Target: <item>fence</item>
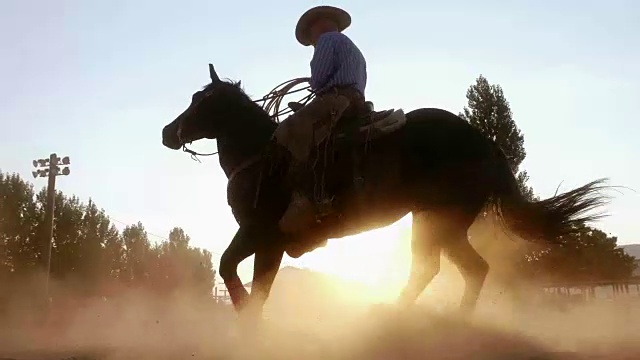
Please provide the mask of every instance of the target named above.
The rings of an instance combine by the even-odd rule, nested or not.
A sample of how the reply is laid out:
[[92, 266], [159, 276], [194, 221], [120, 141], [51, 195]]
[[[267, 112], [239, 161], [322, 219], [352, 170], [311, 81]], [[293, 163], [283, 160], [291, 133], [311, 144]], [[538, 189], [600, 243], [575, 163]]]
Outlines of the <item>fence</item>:
[[577, 298], [585, 301], [589, 301], [601, 299], [615, 299], [619, 297], [635, 297], [640, 299], [640, 278], [633, 278], [626, 280], [591, 281], [564, 283], [548, 283], [541, 286], [544, 290], [546, 294], [557, 297]]

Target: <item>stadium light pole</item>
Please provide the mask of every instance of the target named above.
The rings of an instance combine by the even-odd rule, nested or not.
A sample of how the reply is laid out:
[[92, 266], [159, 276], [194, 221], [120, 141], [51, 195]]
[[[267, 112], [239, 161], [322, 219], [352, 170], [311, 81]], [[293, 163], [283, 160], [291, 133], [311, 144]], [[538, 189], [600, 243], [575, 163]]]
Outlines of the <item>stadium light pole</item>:
[[48, 238], [45, 289], [45, 299], [48, 303], [49, 297], [49, 285], [51, 265], [52, 243], [53, 245], [54, 223], [55, 195], [56, 177], [62, 175], [67, 177], [70, 173], [70, 160], [67, 155], [61, 159], [55, 153], [51, 153], [49, 158], [33, 160], [32, 164], [36, 169], [32, 172], [33, 178], [44, 177], [48, 177], [47, 198], [45, 212], [45, 225], [48, 232]]

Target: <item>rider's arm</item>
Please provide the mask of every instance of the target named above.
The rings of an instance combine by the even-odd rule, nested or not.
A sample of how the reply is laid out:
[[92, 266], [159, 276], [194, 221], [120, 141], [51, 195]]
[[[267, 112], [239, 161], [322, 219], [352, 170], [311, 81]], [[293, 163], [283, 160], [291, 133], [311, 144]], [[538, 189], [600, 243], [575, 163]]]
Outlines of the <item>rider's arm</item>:
[[310, 64], [311, 66], [311, 77], [310, 82], [311, 88], [315, 91], [321, 90], [329, 81], [336, 68], [335, 46], [331, 32], [320, 36], [315, 47], [314, 54]]

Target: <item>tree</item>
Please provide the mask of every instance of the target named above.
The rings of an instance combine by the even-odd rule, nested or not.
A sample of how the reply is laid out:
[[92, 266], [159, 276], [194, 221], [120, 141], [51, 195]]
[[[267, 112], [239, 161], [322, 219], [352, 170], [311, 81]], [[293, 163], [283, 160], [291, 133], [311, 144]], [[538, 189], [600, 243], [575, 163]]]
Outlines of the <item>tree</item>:
[[42, 213], [34, 200], [35, 196], [33, 186], [21, 179], [19, 175], [0, 173], [0, 289], [0, 311], [8, 311], [8, 305], [18, 293], [22, 297], [21, 306], [25, 305], [35, 296], [40, 295], [30, 281], [24, 281], [38, 271], [42, 263], [42, 247], [38, 237], [38, 228], [43, 219]]
[[98, 290], [103, 282], [108, 281], [111, 277], [113, 270], [117, 270], [121, 265], [118, 258], [107, 252], [106, 245], [117, 244], [121, 246], [122, 243], [117, 241], [119, 235], [118, 231], [109, 219], [103, 209], [99, 209], [90, 198], [88, 203], [84, 208], [84, 212], [80, 225], [79, 239], [81, 251], [81, 256], [79, 268], [83, 274], [84, 288], [90, 290], [89, 288], [94, 288], [90, 293]]
[[549, 246], [529, 252], [523, 261], [521, 265], [527, 275], [538, 280], [549, 282], [577, 282], [621, 280], [630, 279], [635, 268], [635, 258], [626, 254], [623, 249], [617, 248], [617, 238], [591, 227], [583, 226], [577, 229], [576, 235], [565, 239], [561, 245]]
[[[54, 221], [54, 233], [51, 258], [51, 275], [55, 278], [61, 279], [69, 277], [79, 277], [77, 274], [82, 272], [80, 267], [82, 256], [82, 243], [80, 237], [84, 209], [80, 201], [77, 197], [66, 197], [60, 192], [56, 192], [56, 203]], [[39, 225], [39, 237], [43, 238], [42, 242], [45, 249], [48, 244], [48, 229], [44, 228], [45, 224], [42, 221]], [[36, 198], [40, 208], [44, 208], [46, 201], [46, 190], [43, 188]]]
[[[63, 285], [50, 287], [50, 294], [55, 301], [69, 294], [76, 298], [99, 296], [117, 296], [122, 289], [134, 287], [165, 294], [176, 292], [210, 296], [215, 277], [210, 252], [189, 246], [190, 238], [181, 228], [176, 227], [170, 232], [168, 240], [157, 244], [149, 241], [146, 230], [140, 222], [126, 227], [121, 234], [103, 210], [91, 199], [85, 204], [75, 196], [67, 196], [58, 190], [56, 197], [51, 265], [52, 283]], [[15, 174], [0, 173], [0, 290], [0, 313], [12, 299], [18, 299], [23, 309], [25, 299], [41, 299], [43, 283], [33, 276], [41, 276], [45, 265], [49, 234], [44, 222], [44, 211], [46, 203], [46, 187], [36, 193], [32, 185]]]
[[196, 248], [194, 249], [198, 254], [196, 265], [196, 267], [193, 275], [195, 283], [199, 285], [197, 289], [203, 296], [210, 296], [215, 285], [216, 273], [213, 266], [212, 258], [212, 254], [209, 250]]
[[125, 252], [124, 241], [121, 237], [117, 229], [112, 225], [104, 238], [103, 253], [102, 260], [105, 265], [104, 269], [105, 273], [104, 278], [110, 282], [120, 280], [124, 278], [125, 262]]
[[142, 284], [148, 277], [147, 267], [150, 265], [149, 258], [151, 248], [147, 234], [141, 222], [136, 224], [128, 226], [122, 231], [122, 241], [124, 245], [125, 267], [123, 277], [122, 278], [135, 284]]
[[18, 274], [32, 270], [38, 265], [42, 250], [37, 240], [37, 229], [43, 215], [34, 200], [34, 190], [32, 185], [25, 182], [16, 174], [0, 174], [0, 222], [0, 242], [4, 247], [6, 265], [13, 273]]
[[526, 152], [524, 148], [524, 137], [512, 117], [512, 113], [509, 104], [504, 95], [502, 88], [498, 85], [491, 85], [485, 77], [481, 75], [477, 78], [475, 85], [470, 86], [467, 92], [468, 106], [464, 108], [460, 116], [466, 120], [498, 145], [504, 152], [512, 172], [517, 175], [517, 181], [522, 193], [531, 200], [534, 196], [533, 191], [527, 184], [528, 176], [525, 171], [518, 173], [519, 167], [526, 156]]
[[160, 259], [161, 267], [164, 271], [165, 291], [174, 291], [180, 289], [187, 289], [195, 294], [206, 295], [210, 295], [214, 286], [215, 276], [211, 259], [211, 253], [205, 250], [189, 247], [190, 238], [186, 234], [182, 228], [176, 227], [171, 230], [169, 234], [169, 241], [161, 247]]
[[185, 234], [184, 229], [176, 227], [170, 231], [168, 239], [170, 244], [173, 248], [180, 249], [185, 249], [188, 247], [190, 240], [189, 236]]

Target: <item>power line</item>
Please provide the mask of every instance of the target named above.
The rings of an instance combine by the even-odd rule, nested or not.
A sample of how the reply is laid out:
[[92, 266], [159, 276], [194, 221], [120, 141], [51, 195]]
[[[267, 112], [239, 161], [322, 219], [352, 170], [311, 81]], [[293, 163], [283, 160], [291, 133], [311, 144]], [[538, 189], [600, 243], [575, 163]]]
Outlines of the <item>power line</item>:
[[[145, 230], [146, 234], [164, 241], [170, 241], [167, 237], [155, 234]], [[113, 218], [109, 216], [109, 220], [113, 221], [122, 225], [127, 226], [133, 225], [133, 223], [129, 223]], [[211, 253], [219, 257], [223, 256], [220, 253], [209, 250], [207, 250]]]
[[[135, 224], [133, 223], [129, 223], [118, 220], [109, 216], [109, 220], [110, 220], [125, 226], [130, 226]], [[166, 237], [152, 233], [146, 230], [145, 231], [147, 234], [162, 240], [168, 241], [170, 240]]]

